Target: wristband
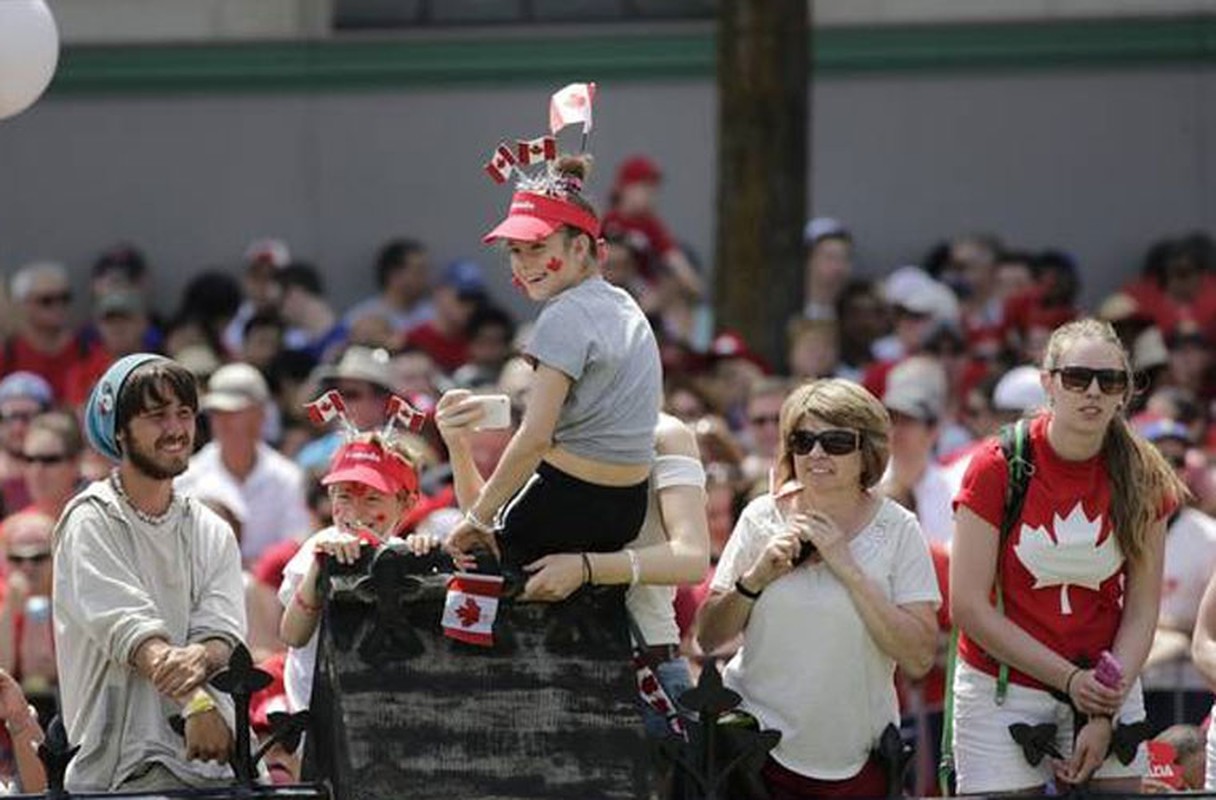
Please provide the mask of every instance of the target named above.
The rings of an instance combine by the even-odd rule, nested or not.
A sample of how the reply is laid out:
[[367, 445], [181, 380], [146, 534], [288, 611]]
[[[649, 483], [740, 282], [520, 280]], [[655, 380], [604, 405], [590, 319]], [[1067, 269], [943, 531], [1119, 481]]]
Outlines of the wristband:
[[625, 549], [624, 551], [628, 557], [631, 575], [630, 582], [630, 586], [634, 586], [639, 583], [641, 570], [638, 554], [632, 549]]
[[1070, 697], [1071, 683], [1074, 677], [1078, 674], [1083, 671], [1081, 667], [1075, 667], [1069, 674], [1066, 680], [1064, 691], [1065, 696]]
[[735, 581], [735, 589], [737, 593], [751, 601], [755, 601], [760, 597], [762, 590], [754, 591], [747, 588], [743, 583], [741, 577]]
[[494, 527], [484, 522], [476, 516], [471, 508], [466, 514], [464, 519], [467, 523], [480, 532], [488, 534], [494, 534]]
[[184, 708], [181, 715], [183, 719], [188, 719], [196, 715], [210, 711], [215, 710], [217, 706], [213, 698], [208, 693], [199, 690], [192, 698]]

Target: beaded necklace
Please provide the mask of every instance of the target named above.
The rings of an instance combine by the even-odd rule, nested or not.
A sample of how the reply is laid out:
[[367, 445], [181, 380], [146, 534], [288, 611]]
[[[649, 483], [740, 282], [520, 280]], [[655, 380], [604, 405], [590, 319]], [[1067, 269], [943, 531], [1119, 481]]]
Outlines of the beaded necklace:
[[153, 526], [158, 526], [164, 523], [172, 513], [176, 497], [175, 492], [171, 492], [170, 500], [167, 510], [159, 515], [150, 514], [136, 506], [124, 489], [118, 469], [113, 469], [109, 477], [111, 486], [115, 492], [141, 521]]

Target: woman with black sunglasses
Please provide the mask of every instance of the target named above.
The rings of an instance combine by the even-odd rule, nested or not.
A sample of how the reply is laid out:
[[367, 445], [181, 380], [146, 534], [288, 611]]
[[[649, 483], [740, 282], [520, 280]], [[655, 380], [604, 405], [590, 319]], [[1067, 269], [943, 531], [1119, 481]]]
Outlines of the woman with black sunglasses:
[[[950, 575], [952, 616], [961, 632], [954, 685], [954, 752], [959, 792], [976, 794], [1041, 789], [1052, 781], [1123, 793], [1137, 793], [1147, 764], [1145, 749], [1131, 735], [1145, 714], [1138, 677], [1152, 641], [1158, 613], [1166, 520], [1186, 491], [1160, 452], [1131, 429], [1122, 412], [1132, 393], [1130, 359], [1110, 325], [1087, 318], [1055, 329], [1047, 345], [1041, 379], [1048, 398], [1048, 409], [1025, 424], [1032, 470], [1021, 512], [1001, 538], [1009, 474], [1008, 459], [995, 439], [975, 454], [955, 500], [956, 516]], [[1051, 741], [1033, 747], [1015, 739], [1011, 725], [1043, 726]], [[1119, 752], [1109, 755], [1113, 736], [1120, 742]]]
[[824, 379], [805, 384], [789, 394], [780, 411], [780, 437], [770, 492], [751, 502], [742, 514], [717, 567], [710, 594], [697, 618], [697, 636], [706, 653], [717, 650], [742, 635], [743, 645], [725, 668], [724, 683], [743, 696], [743, 709], [757, 717], [762, 727], [779, 730], [783, 736], [764, 767], [763, 779], [773, 800], [826, 796], [887, 796], [886, 768], [872, 753], [883, 731], [899, 719], [893, 674], [897, 664], [912, 676], [923, 676], [933, 663], [940, 595], [928, 548], [914, 516], [874, 490], [886, 468], [891, 419], [882, 404], [861, 386], [842, 379]]

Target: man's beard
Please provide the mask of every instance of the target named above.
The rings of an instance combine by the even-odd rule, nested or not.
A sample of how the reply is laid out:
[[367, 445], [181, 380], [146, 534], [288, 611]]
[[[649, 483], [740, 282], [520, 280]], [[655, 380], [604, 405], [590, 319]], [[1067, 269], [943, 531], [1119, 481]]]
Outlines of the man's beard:
[[180, 463], [172, 462], [167, 465], [157, 462], [152, 455], [141, 451], [138, 447], [132, 446], [127, 448], [127, 456], [135, 469], [146, 477], [159, 481], [169, 480], [185, 472], [189, 463], [188, 457], [184, 458]]

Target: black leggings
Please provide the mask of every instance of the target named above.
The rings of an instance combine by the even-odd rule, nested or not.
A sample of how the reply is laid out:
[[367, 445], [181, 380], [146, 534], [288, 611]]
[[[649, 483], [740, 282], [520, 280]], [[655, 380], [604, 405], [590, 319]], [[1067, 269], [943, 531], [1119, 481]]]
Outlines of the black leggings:
[[502, 509], [500, 540], [505, 566], [521, 567], [545, 555], [564, 552], [617, 552], [637, 536], [645, 517], [648, 497], [648, 481], [625, 487], [604, 486], [583, 481], [542, 461], [533, 476]]

